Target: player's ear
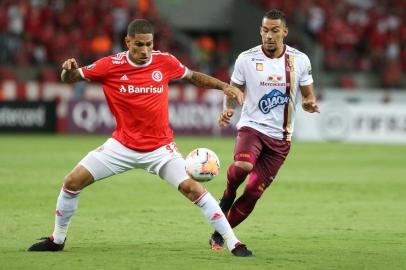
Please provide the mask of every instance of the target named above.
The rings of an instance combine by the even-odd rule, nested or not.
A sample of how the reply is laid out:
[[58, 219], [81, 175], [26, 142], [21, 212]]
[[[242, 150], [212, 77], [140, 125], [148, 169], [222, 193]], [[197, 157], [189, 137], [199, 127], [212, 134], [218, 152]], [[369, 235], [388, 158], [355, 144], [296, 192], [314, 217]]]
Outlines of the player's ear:
[[286, 37], [288, 34], [288, 28], [289, 27], [285, 26], [283, 32], [284, 37]]
[[130, 49], [130, 39], [127, 35], [125, 38], [125, 42], [128, 49]]

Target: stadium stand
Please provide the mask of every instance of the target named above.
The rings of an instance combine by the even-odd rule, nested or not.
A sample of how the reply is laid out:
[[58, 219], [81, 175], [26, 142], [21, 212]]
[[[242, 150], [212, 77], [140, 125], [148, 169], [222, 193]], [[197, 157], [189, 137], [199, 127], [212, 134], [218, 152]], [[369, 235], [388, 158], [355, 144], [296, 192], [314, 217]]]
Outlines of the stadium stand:
[[[229, 79], [229, 70], [233, 62], [230, 55], [230, 49], [233, 45], [227, 38], [211, 35], [210, 31], [192, 36], [194, 41], [186, 46], [184, 41], [181, 45], [172, 34], [176, 31], [160, 13], [154, 0], [115, 0], [111, 1], [103, 0], [2, 0], [0, 4], [0, 45], [2, 49], [0, 53], [0, 80], [13, 79], [54, 81], [58, 79], [58, 69], [62, 61], [69, 57], [76, 56], [81, 64], [88, 64], [103, 55], [123, 50], [123, 38], [125, 34], [127, 22], [135, 18], [146, 18], [156, 23], [157, 29], [155, 48], [164, 51], [170, 51], [189, 67], [199, 69], [224, 79]], [[357, 87], [360, 79], [370, 83], [372, 87], [395, 88], [405, 88], [404, 74], [406, 69], [406, 26], [405, 19], [406, 2], [399, 0], [380, 1], [370, 0], [348, 0], [344, 1], [322, 0], [295, 1], [291, 0], [245, 0], [264, 9], [279, 8], [285, 11], [289, 20], [289, 26], [292, 32], [304, 32], [315, 46], [320, 48], [322, 68], [326, 75], [335, 77], [323, 86], [351, 88]], [[30, 72], [20, 72], [30, 66]], [[50, 69], [55, 68], [55, 75]]]
[[406, 2], [401, 0], [378, 1], [372, 0], [348, 0], [344, 1], [322, 0], [292, 1], [272, 0], [254, 0], [252, 2], [266, 9], [273, 7], [279, 8], [286, 11], [288, 17], [294, 18], [293, 25], [308, 33], [321, 47], [323, 52], [323, 66], [326, 71], [335, 73], [340, 77], [338, 86], [349, 87], [355, 87], [355, 81], [353, 76], [347, 74], [339, 76], [344, 71], [375, 74], [381, 78], [375, 87], [396, 88], [403, 87], [401, 79], [406, 69], [406, 27], [405, 18]]

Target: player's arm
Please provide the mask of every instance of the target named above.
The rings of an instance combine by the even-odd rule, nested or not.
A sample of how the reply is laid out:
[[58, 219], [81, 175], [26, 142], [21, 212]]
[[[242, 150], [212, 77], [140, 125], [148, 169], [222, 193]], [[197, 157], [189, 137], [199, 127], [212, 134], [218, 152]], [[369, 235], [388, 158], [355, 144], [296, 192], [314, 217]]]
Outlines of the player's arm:
[[319, 107], [318, 106], [316, 102], [316, 98], [314, 94], [313, 88], [313, 84], [309, 84], [311, 85], [301, 86], [300, 87], [301, 93], [303, 98], [302, 101], [302, 106], [305, 111], [312, 113], [316, 112], [320, 113]]
[[[218, 121], [218, 123], [220, 127], [224, 127], [229, 124], [231, 119], [234, 114], [235, 109], [237, 105], [237, 104], [236, 100], [231, 98], [228, 96], [224, 96], [223, 103], [223, 110], [220, 114]], [[231, 85], [238, 88], [242, 92], [244, 91], [245, 87], [244, 85], [240, 85], [235, 83], [231, 80]]]
[[62, 65], [61, 81], [68, 83], [73, 83], [83, 80], [78, 69], [78, 65], [75, 59], [73, 58], [66, 60]]
[[231, 99], [235, 99], [240, 105], [242, 105], [244, 96], [243, 97], [243, 93], [239, 88], [230, 85], [211, 76], [198, 72], [190, 70], [186, 73], [185, 79], [196, 86], [205, 88], [214, 89], [219, 89], [223, 91], [225, 95], [231, 98]]

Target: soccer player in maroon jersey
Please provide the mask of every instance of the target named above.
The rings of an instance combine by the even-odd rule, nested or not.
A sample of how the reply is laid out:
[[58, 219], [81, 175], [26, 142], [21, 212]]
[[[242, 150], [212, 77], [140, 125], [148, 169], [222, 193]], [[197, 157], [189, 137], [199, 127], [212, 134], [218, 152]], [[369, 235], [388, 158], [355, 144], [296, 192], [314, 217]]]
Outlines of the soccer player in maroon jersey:
[[[240, 119], [237, 124], [238, 132], [234, 152], [234, 162], [229, 166], [227, 174], [227, 184], [219, 204], [233, 229], [247, 218], [253, 210], [258, 200], [273, 181], [289, 152], [290, 148], [296, 110], [296, 105], [302, 95], [302, 106], [305, 111], [312, 113], [319, 111], [313, 91], [313, 81], [310, 61], [306, 54], [283, 43], [288, 33], [285, 16], [280, 10], [271, 10], [264, 15], [260, 29], [262, 43], [240, 54], [236, 61], [230, 83], [245, 92], [245, 98]], [[224, 108], [219, 119], [220, 128], [227, 125], [233, 115], [236, 104], [232, 99], [225, 97]], [[213, 249], [219, 249], [224, 245], [224, 240], [220, 233], [214, 232], [209, 242]], [[236, 191], [245, 180], [248, 175], [247, 183], [241, 196], [236, 199]]]
[[66, 177], [57, 200], [54, 231], [50, 237], [46, 237], [40, 242], [34, 244], [27, 250], [32, 251], [63, 251], [68, 227], [72, 217], [77, 209], [80, 191], [96, 181], [135, 168], [141, 168], [164, 179], [174, 186], [185, 196], [199, 207], [207, 220], [226, 240], [228, 248], [234, 255], [244, 257], [253, 255], [245, 246], [238, 240], [216, 201], [206, 189], [198, 182], [190, 178], [185, 171], [185, 161], [176, 148], [173, 138], [173, 133], [169, 125], [168, 106], [168, 84], [169, 80], [184, 79], [199, 87], [222, 89], [225, 95], [235, 99], [241, 104], [243, 100], [243, 94], [239, 89], [205, 74], [190, 70], [179, 62], [175, 57], [170, 54], [153, 50], [153, 27], [147, 20], [135, 20], [129, 24], [125, 41], [129, 51], [102, 58], [92, 64], [85, 67], [79, 68], [75, 59], [68, 59], [63, 63], [61, 76], [62, 82], [73, 83], [84, 79], [101, 83], [109, 107], [116, 120], [116, 127], [111, 137], [100, 147], [88, 153]]

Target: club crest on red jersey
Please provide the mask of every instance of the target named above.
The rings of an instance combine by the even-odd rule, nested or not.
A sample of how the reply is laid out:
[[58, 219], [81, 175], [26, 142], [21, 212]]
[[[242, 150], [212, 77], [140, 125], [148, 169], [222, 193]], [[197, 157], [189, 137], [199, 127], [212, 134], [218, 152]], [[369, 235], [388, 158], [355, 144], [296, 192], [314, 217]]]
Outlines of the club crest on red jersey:
[[158, 70], [156, 70], [152, 72], [152, 76], [151, 76], [154, 81], [158, 82], [162, 81], [163, 77], [162, 72]]

